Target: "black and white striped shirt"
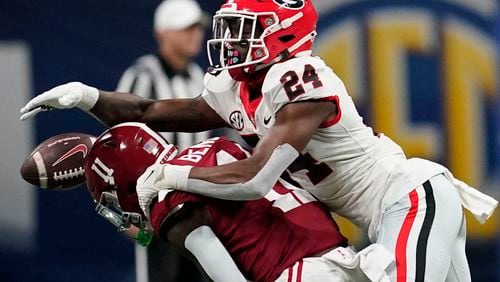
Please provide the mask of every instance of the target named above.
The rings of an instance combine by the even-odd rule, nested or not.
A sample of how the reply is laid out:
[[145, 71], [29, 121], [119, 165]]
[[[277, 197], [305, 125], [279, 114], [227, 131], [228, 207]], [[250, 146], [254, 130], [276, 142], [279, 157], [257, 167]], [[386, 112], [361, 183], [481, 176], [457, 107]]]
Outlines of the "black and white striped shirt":
[[[195, 63], [190, 63], [185, 71], [179, 72], [172, 69], [167, 62], [162, 59], [157, 55], [149, 54], [138, 58], [134, 64], [125, 71], [120, 80], [117, 87], [117, 91], [131, 93], [146, 98], [158, 100], [163, 99], [186, 98], [193, 98], [201, 94], [204, 87], [203, 82], [204, 73], [200, 67]], [[172, 133], [166, 132], [161, 134], [170, 142], [177, 145], [180, 150], [199, 142], [204, 141], [209, 138], [209, 132], [191, 133]]]

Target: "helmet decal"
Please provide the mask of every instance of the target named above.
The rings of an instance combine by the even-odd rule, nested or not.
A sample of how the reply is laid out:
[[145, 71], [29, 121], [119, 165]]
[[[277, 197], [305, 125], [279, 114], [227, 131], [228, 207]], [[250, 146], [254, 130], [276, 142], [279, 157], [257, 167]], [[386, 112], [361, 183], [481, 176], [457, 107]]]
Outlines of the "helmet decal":
[[115, 184], [115, 180], [113, 175], [114, 171], [114, 170], [109, 167], [105, 164], [97, 157], [96, 157], [94, 161], [94, 163], [92, 163], [91, 169], [99, 176], [100, 176], [105, 183], [114, 186]]
[[304, 7], [305, 1], [303, 0], [273, 0], [276, 4], [282, 7], [290, 9], [300, 9]]

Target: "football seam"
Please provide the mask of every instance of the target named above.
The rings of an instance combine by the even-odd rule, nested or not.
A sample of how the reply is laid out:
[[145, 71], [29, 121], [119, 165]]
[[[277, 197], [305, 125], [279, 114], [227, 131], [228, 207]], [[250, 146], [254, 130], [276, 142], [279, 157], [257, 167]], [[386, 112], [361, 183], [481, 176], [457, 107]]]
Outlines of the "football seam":
[[55, 181], [59, 181], [76, 177], [83, 176], [84, 174], [84, 167], [78, 167], [80, 168], [76, 168], [62, 171], [54, 172], [53, 174], [53, 178]]

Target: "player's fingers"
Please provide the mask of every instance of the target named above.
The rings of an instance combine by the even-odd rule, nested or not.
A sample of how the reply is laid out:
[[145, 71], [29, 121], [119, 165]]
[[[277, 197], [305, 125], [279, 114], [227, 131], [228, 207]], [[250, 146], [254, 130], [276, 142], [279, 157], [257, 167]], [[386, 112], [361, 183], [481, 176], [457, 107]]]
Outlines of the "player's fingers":
[[43, 105], [48, 106], [49, 106], [48, 102], [54, 98], [54, 96], [58, 93], [54, 93], [49, 90], [49, 91], [43, 93], [35, 97], [28, 102], [20, 111], [21, 115]]
[[23, 114], [27, 113], [28, 112], [32, 109], [33, 109], [32, 103], [30, 100], [22, 109], [21, 107], [20, 113]]
[[30, 111], [28, 111], [21, 115], [20, 120], [23, 121], [28, 119], [32, 117], [42, 111], [44, 111], [48, 110], [41, 107], [36, 107], [38, 108], [35, 108]]

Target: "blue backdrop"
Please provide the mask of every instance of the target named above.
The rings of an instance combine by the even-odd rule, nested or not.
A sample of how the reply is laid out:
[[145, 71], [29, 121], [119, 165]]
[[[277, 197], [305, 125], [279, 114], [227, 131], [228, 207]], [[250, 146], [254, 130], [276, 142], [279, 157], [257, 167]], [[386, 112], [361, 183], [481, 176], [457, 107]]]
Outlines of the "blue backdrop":
[[[30, 52], [34, 95], [61, 83], [75, 80], [89, 83], [103, 89], [114, 89], [123, 70], [139, 56], [156, 50], [152, 34], [152, 16], [155, 8], [160, 1], [145, 1], [123, 0], [58, 1], [46, 0], [41, 1], [18, 0], [0, 2], [0, 42], [26, 41]], [[96, 216], [93, 210], [94, 205], [84, 186], [65, 193], [54, 193], [36, 190], [36, 213], [37, 232], [33, 235], [37, 247], [29, 252], [17, 252], [10, 249], [0, 249], [0, 276], [2, 281], [135, 281], [134, 245], [117, 234], [114, 228]], [[104, 128], [101, 124], [84, 114], [74, 110], [70, 112], [56, 112], [37, 116], [34, 143], [38, 143], [55, 134], [74, 131], [98, 135]], [[214, 10], [213, 4], [200, 3], [209, 13]], [[205, 55], [201, 53], [199, 63], [206, 66]], [[3, 93], [4, 102], [9, 98]]]
[[[0, 42], [21, 41], [26, 42], [30, 52], [33, 95], [59, 84], [70, 81], [81, 81], [103, 89], [113, 89], [124, 69], [140, 55], [154, 51], [154, 42], [152, 36], [152, 17], [154, 9], [160, 1], [112, 0], [63, 1], [45, 0], [0, 1]], [[36, 232], [32, 234], [36, 247], [30, 251], [17, 252], [15, 248], [0, 249], [0, 281], [135, 281], [133, 244], [115, 233], [114, 228], [96, 216], [93, 210], [93, 203], [84, 187], [63, 193], [52, 193], [36, 189]], [[38, 143], [55, 134], [72, 131], [84, 132], [97, 135], [105, 128], [92, 118], [76, 110], [38, 115], [35, 121], [34, 142]], [[489, 266], [481, 269], [471, 261], [473, 269], [478, 269], [478, 280], [491, 281], [497, 279], [498, 260], [493, 260]], [[337, 17], [351, 13], [360, 7], [327, 13], [328, 18], [323, 18], [321, 24], [327, 25]], [[499, 172], [497, 162], [500, 158], [500, 141], [489, 155], [490, 168]], [[219, 1], [201, 1], [201, 5], [211, 14]], [[439, 109], [426, 108], [427, 118], [439, 115]], [[496, 29], [498, 47], [500, 43], [500, 14], [498, 14]], [[208, 66], [204, 51], [197, 61], [203, 66]], [[427, 61], [417, 59], [409, 65], [418, 68]], [[491, 253], [495, 241], [480, 245]], [[471, 249], [471, 257], [481, 256], [481, 249]], [[428, 86], [433, 92], [438, 86], [437, 81], [430, 81]], [[497, 110], [491, 110], [491, 115], [497, 114], [497, 125], [500, 124], [500, 115]], [[2, 94], [3, 102], [9, 101], [9, 96], [17, 93]], [[490, 129], [500, 136], [500, 128]], [[389, 6], [392, 1], [382, 1]], [[480, 20], [474, 19], [479, 25], [483, 24]], [[456, 13], [464, 13], [458, 9]]]

